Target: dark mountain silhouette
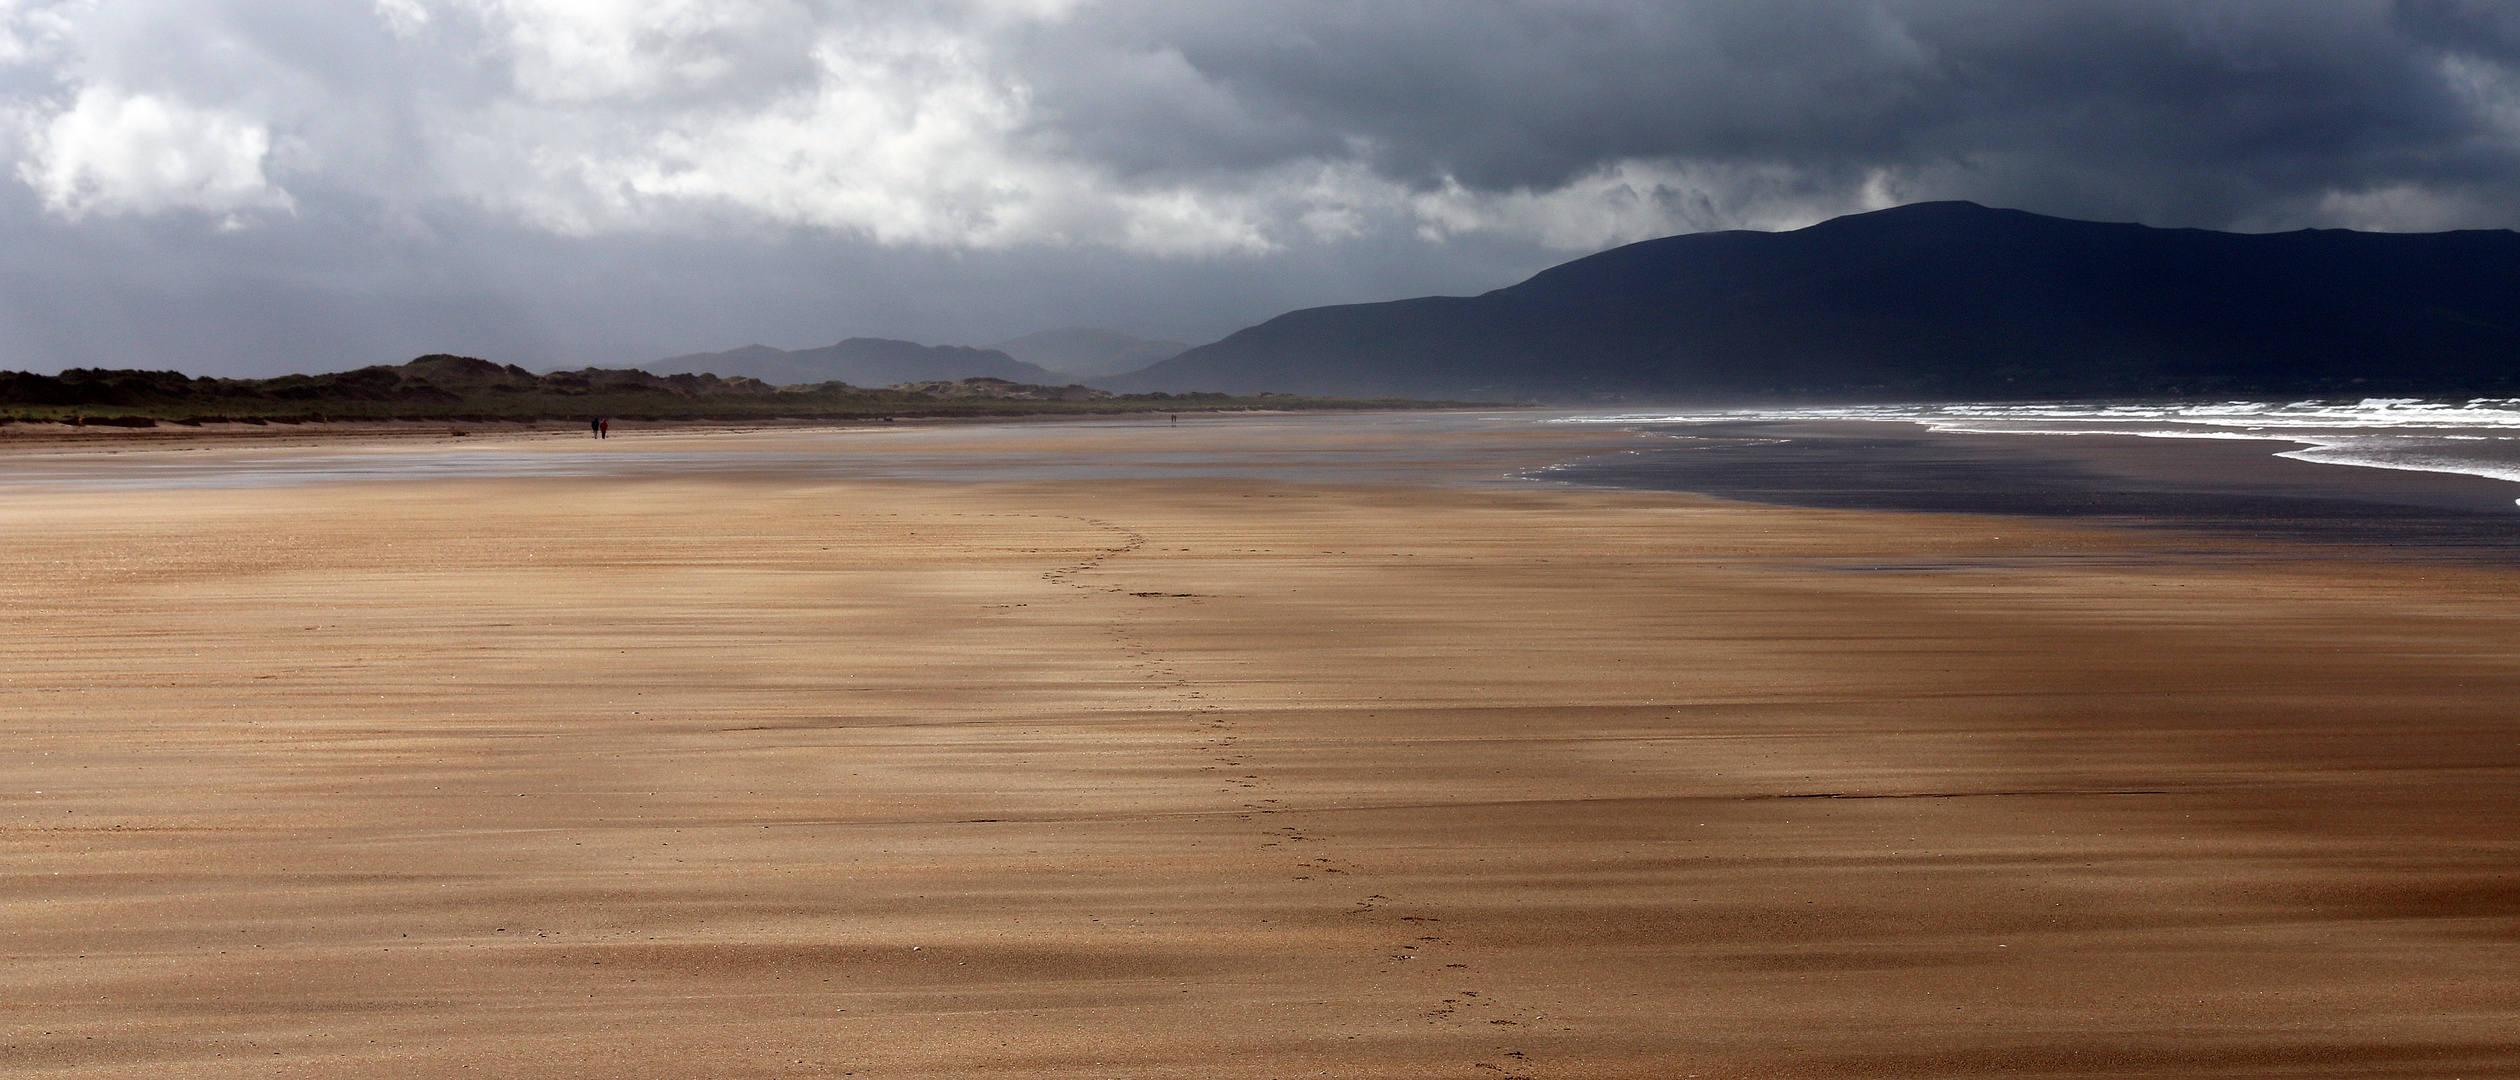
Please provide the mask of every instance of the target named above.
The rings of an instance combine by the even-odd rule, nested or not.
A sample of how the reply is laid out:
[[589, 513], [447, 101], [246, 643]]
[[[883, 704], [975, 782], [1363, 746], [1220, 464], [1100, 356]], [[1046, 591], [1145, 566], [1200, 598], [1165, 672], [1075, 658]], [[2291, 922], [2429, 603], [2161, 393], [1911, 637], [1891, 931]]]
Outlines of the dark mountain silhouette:
[[2068, 220], [1945, 201], [1845, 217], [1788, 233], [1718, 232], [1649, 240], [1573, 261], [1494, 293], [1297, 310], [1101, 386], [1124, 392], [1191, 389], [1509, 400], [1923, 400], [2282, 394], [2520, 394], [2520, 235], [2504, 230], [2392, 235], [2326, 229], [2250, 235]]
[[1405, 408], [1432, 403], [1385, 400], [1326, 400], [1277, 395], [1237, 398], [1219, 394], [1117, 396], [1095, 388], [1018, 383], [986, 376], [866, 388], [835, 381], [777, 386], [750, 376], [594, 368], [537, 374], [524, 368], [470, 357], [434, 353], [400, 365], [375, 365], [350, 371], [259, 379], [195, 377], [174, 370], [72, 369], [53, 376], [0, 370], [0, 425], [47, 422], [114, 427], [155, 427], [160, 420], [195, 426], [208, 422], [297, 423], [312, 420], [543, 420], [557, 417], [727, 420], [1215, 411], [1225, 410]]
[[992, 347], [1024, 362], [1031, 363], [1065, 376], [1083, 378], [1115, 375], [1135, 371], [1175, 356], [1190, 348], [1187, 343], [1144, 339], [1118, 331], [1095, 328], [1066, 328], [1038, 332], [997, 344]]
[[597, 394], [645, 393], [684, 399], [770, 397], [776, 389], [754, 378], [683, 374], [661, 376], [638, 370], [596, 369], [538, 374], [517, 366], [446, 354], [431, 354], [401, 365], [377, 365], [343, 372], [258, 379], [195, 378], [176, 371], [71, 369], [54, 376], [0, 371], [0, 404], [56, 406], [106, 405], [148, 407], [195, 405], [236, 407], [369, 404], [407, 406], [418, 410], [491, 398], [582, 397]]
[[644, 366], [657, 373], [698, 372], [748, 376], [776, 385], [816, 384], [835, 381], [858, 386], [885, 386], [910, 382], [951, 381], [977, 377], [996, 378], [1018, 383], [1047, 384], [1066, 381], [1047, 369], [1016, 360], [1000, 351], [959, 346], [929, 346], [907, 341], [872, 338], [852, 338], [824, 348], [788, 351], [755, 344], [726, 352], [680, 355]]

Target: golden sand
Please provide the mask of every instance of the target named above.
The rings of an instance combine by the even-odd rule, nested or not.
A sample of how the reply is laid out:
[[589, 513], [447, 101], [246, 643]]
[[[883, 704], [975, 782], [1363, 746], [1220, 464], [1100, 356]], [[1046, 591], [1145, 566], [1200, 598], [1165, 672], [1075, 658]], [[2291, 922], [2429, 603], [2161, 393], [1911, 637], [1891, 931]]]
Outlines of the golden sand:
[[[1804, 511], [1662, 495], [1347, 480], [1097, 479], [991, 484], [855, 480], [769, 470], [741, 476], [428, 481], [200, 491], [15, 490], [0, 498], [0, 882], [0, 1059], [10, 1077], [1270, 1077], [2479, 1076], [2520, 1074], [2519, 578], [2505, 571], [2377, 562], [1992, 519]], [[1002, 426], [929, 441], [979, 460], [1079, 435]], [[1220, 422], [1189, 438], [1214, 453], [1261, 452], [1274, 429]], [[1429, 445], [1433, 479], [1485, 446]]]

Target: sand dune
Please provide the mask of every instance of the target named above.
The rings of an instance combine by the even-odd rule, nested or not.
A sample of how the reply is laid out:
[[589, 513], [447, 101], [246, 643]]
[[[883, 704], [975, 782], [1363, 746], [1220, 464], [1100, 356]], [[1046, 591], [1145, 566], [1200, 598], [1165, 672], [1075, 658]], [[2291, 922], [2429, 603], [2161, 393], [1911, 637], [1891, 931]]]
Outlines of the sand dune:
[[[2509, 812], [2520, 770], [2520, 581], [2506, 572], [1981, 518], [1778, 509], [1681, 496], [1321, 478], [882, 482], [763, 471], [742, 476], [444, 481], [146, 493], [16, 490], [0, 501], [0, 585], [12, 626], [0, 643], [5, 1048], [11, 1076], [1089, 1077], [2478, 1076], [2520, 1072], [2520, 832]], [[1222, 424], [1146, 434], [1229, 455], [1286, 432]], [[953, 445], [976, 460], [1083, 435], [991, 427]], [[1491, 437], [1426, 446], [1430, 482], [1493, 459]], [[1514, 451], [1539, 462], [1566, 450], [1536, 436]]]

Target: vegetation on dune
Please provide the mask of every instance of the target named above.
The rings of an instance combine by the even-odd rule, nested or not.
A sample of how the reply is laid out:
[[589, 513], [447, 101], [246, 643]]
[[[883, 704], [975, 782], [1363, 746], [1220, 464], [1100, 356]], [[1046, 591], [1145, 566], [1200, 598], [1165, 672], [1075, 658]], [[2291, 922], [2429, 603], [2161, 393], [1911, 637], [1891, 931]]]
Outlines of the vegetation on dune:
[[300, 422], [312, 420], [395, 420], [520, 421], [604, 416], [623, 419], [738, 420], [1017, 415], [1032, 414], [1426, 407], [1435, 403], [1395, 399], [1342, 399], [1278, 394], [1232, 395], [1209, 393], [1117, 395], [1083, 386], [1047, 387], [983, 378], [866, 389], [837, 382], [777, 387], [756, 378], [592, 368], [547, 374], [473, 358], [440, 354], [344, 372], [259, 379], [194, 378], [175, 371], [73, 369], [56, 376], [0, 371], [0, 420], [147, 426], [160, 422]]

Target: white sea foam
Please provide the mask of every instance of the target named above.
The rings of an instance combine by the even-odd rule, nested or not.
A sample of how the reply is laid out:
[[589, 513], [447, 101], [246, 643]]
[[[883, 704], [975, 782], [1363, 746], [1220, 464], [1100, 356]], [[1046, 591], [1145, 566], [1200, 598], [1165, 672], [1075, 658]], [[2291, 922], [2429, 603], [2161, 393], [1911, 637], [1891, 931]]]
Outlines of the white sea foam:
[[2472, 475], [2520, 484], [2520, 448], [2510, 448], [2506, 456], [2499, 459], [2426, 452], [2419, 446], [2409, 444], [2414, 441], [2377, 437], [2316, 444], [2300, 449], [2281, 452], [2274, 456], [2318, 463], [2411, 471]]
[[2274, 455], [2321, 464], [2468, 475], [2520, 483], [2520, 399], [2492, 398], [2451, 401], [2405, 398], [2367, 398], [2352, 402], [2329, 401], [2126, 404], [2049, 403], [1888, 405], [1588, 415], [1563, 418], [1568, 423], [1663, 424], [1761, 420], [1877, 421], [1919, 424], [1933, 431], [1970, 434], [2095, 435], [2281, 442], [2296, 445]]

